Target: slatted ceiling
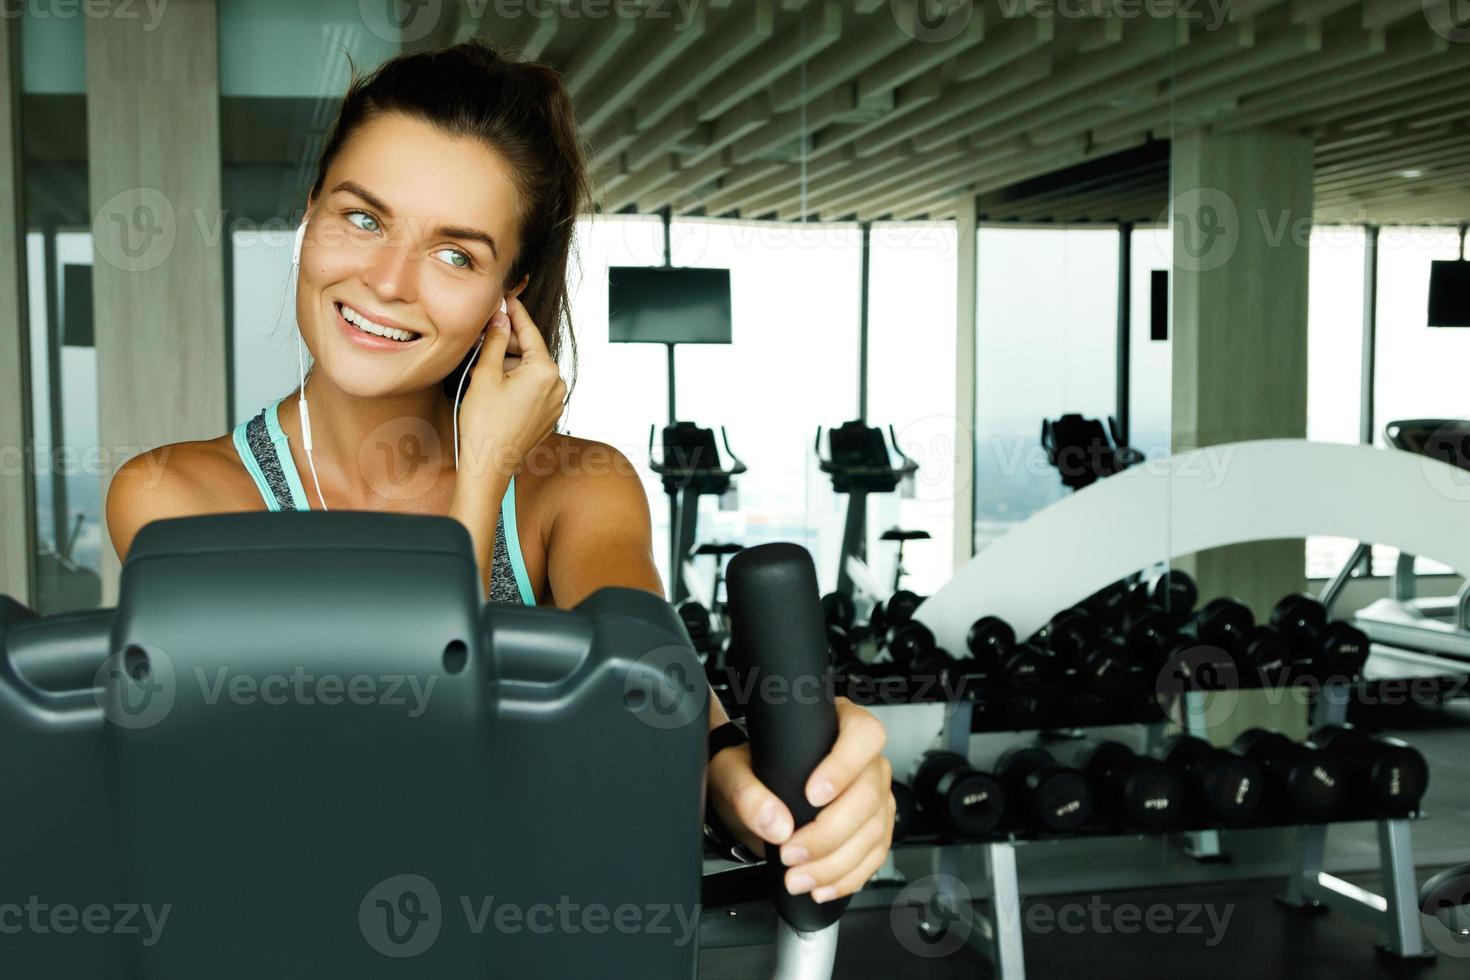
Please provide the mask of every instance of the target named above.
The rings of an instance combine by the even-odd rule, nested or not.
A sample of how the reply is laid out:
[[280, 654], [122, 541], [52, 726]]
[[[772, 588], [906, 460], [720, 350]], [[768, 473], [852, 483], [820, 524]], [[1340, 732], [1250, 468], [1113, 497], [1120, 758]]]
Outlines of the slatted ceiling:
[[[1425, 12], [1454, 0], [1233, 0], [1225, 23], [1207, 31], [1208, 10], [1195, 1], [1195, 20], [1006, 17], [1027, 8], [1015, 0], [979, 0], [962, 32], [935, 43], [915, 40], [899, 23], [914, 14], [917, 0], [705, 0], [686, 24], [681, 4], [642, 0], [647, 16], [496, 18], [497, 6], [456, 1], [443, 5], [454, 12], [421, 47], [479, 34], [560, 68], [579, 107], [600, 209], [816, 220], [952, 218], [958, 201], [1167, 140], [1176, 129], [1206, 124], [1223, 133], [1264, 125], [1305, 129], [1316, 138], [1316, 220], [1458, 222], [1470, 214], [1470, 92], [1470, 44], [1454, 44], [1432, 31]], [[1166, 207], [1167, 183], [1151, 169], [990, 208], [985, 220], [1066, 221], [1154, 220]]]

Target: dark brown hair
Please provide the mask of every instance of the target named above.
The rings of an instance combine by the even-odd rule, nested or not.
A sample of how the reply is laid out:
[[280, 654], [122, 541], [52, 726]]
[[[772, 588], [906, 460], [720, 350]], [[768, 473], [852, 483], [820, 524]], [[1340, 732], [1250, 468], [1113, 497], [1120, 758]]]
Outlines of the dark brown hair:
[[[590, 204], [586, 159], [571, 99], [558, 72], [543, 64], [515, 61], [493, 46], [477, 39], [439, 49], [405, 54], [385, 62], [363, 77], [356, 72], [320, 155], [311, 192], [314, 198], [321, 193], [329, 166], [355, 131], [382, 115], [396, 112], [434, 125], [447, 134], [479, 140], [508, 163], [518, 198], [520, 250], [503, 286], [510, 288], [525, 274], [530, 278], [519, 298], [538, 327], [553, 358], [560, 363], [570, 390], [576, 378], [576, 345], [571, 323], [567, 277], [577, 219]], [[442, 382], [447, 396], [452, 399], [463, 363]]]

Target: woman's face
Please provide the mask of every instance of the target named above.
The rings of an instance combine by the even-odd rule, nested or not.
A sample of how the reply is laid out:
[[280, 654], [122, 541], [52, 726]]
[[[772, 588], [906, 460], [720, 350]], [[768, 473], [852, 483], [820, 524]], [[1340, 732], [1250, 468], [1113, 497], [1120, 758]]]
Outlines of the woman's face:
[[[364, 397], [409, 393], [434, 386], [457, 368], [499, 306], [504, 281], [519, 251], [517, 203], [506, 164], [478, 140], [452, 137], [426, 123], [392, 112], [367, 123], [349, 138], [328, 169], [319, 197], [310, 201], [297, 288], [297, 319], [318, 368], [340, 389]], [[515, 296], [524, 282], [504, 292]]]

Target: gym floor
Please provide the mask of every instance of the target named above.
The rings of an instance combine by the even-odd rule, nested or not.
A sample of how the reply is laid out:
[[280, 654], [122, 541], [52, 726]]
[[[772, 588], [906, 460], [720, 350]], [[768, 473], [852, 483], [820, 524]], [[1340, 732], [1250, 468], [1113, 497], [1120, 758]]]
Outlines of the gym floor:
[[[1376, 954], [1377, 933], [1345, 914], [1305, 915], [1285, 911], [1273, 901], [1282, 884], [1281, 877], [1248, 877], [1254, 864], [1248, 858], [1231, 865], [1186, 865], [1197, 880], [1183, 885], [1038, 897], [1024, 900], [1026, 966], [1028, 977], [1066, 976], [1072, 980], [1136, 980], [1141, 977], [1187, 976], [1192, 980], [1239, 980], [1243, 967], [1263, 977], [1291, 977], [1295, 980], [1411, 977], [1435, 980], [1470, 977], [1470, 959], [1441, 954], [1431, 962], [1402, 962]], [[1405, 739], [1425, 753], [1432, 776], [1423, 808], [1427, 818], [1413, 825], [1418, 881], [1422, 881], [1445, 865], [1470, 861], [1465, 829], [1470, 826], [1470, 760], [1462, 750], [1470, 727], [1470, 702], [1456, 701], [1438, 709], [1413, 708], [1354, 712], [1354, 723]], [[892, 925], [889, 906], [850, 910], [842, 921], [835, 977], [977, 978], [993, 975], [988, 961], [970, 945], [941, 956], [922, 957], [905, 946], [915, 941]], [[773, 954], [768, 946], [704, 950], [700, 957], [700, 980], [768, 976]], [[1362, 867], [1376, 861], [1376, 838], [1373, 824], [1348, 824], [1336, 827], [1329, 836], [1329, 869]], [[1382, 887], [1377, 872], [1341, 870], [1342, 878], [1375, 891]], [[1154, 928], [1147, 926], [1149, 910], [1159, 917]]]

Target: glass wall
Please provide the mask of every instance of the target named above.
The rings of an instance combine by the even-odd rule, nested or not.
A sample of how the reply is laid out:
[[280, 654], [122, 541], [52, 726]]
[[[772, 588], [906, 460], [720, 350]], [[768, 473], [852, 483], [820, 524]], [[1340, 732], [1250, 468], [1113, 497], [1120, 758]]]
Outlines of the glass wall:
[[20, 10], [22, 90], [20, 102], [20, 134], [23, 156], [31, 395], [31, 454], [36, 506], [36, 611], [42, 614], [94, 608], [101, 602], [101, 551], [105, 541], [100, 481], [120, 460], [103, 459], [98, 435], [97, 376], [91, 301], [92, 242], [88, 186], [85, 19], [48, 16], [29, 7]]
[[[1361, 226], [1322, 226], [1313, 229], [1310, 240], [1309, 269], [1307, 438], [1314, 441], [1356, 444], [1361, 441], [1363, 337], [1364, 259], [1366, 236]], [[1331, 578], [1350, 557], [1357, 543], [1345, 538], [1314, 536], [1306, 540], [1306, 573], [1309, 578]]]
[[618, 449], [631, 461], [644, 481], [653, 524], [654, 558], [665, 586], [670, 582], [668, 563], [669, 508], [658, 477], [648, 467], [649, 426], [663, 427], [667, 415], [666, 354], [663, 345], [609, 343], [607, 269], [611, 265], [661, 265], [663, 258], [662, 220], [655, 216], [599, 216], [578, 223], [577, 261], [572, 272], [572, 322], [578, 349], [578, 372], [562, 430], [573, 435], [604, 442]]
[[[1378, 243], [1378, 277], [1374, 401], [1374, 443], [1383, 446], [1385, 425], [1390, 421], [1417, 418], [1470, 419], [1470, 393], [1463, 382], [1464, 366], [1470, 356], [1470, 330], [1430, 328], [1427, 324], [1428, 287], [1431, 261], [1460, 258], [1460, 245], [1458, 229], [1446, 227], [1398, 227], [1380, 229]], [[1398, 558], [1395, 548], [1373, 548], [1373, 574], [1390, 574]], [[1415, 564], [1420, 573], [1448, 573], [1446, 566], [1421, 558]]]
[[1164, 319], [1163, 336], [1155, 339], [1152, 329], [1154, 310], [1153, 284], [1155, 272], [1167, 275], [1172, 263], [1171, 255], [1172, 241], [1168, 226], [1134, 227], [1130, 236], [1129, 429], [1129, 443], [1149, 459], [1170, 455], [1172, 430], [1172, 348], [1169, 330], [1169, 293], [1165, 289], [1161, 313]]
[[[699, 539], [734, 541], [748, 545], [785, 539], [803, 544], [813, 553], [824, 589], [835, 585], [846, 500], [837, 496], [818, 467], [813, 447], [817, 428], [853, 418], [857, 411], [861, 235], [857, 225], [676, 219], [670, 232], [673, 265], [730, 269], [733, 330], [732, 345], [686, 345], [677, 350], [677, 416], [710, 427], [726, 426], [732, 449], [750, 468], [738, 481], [734, 500], [701, 499]], [[651, 421], [665, 417], [662, 408]]]
[[975, 546], [979, 551], [1011, 526], [1064, 496], [1065, 490], [1040, 445], [1041, 422], [1071, 412], [1105, 420], [1116, 412], [1116, 353], [1119, 232], [1115, 229], [1042, 229], [985, 226], [978, 231]]
[[[880, 223], [872, 225], [870, 237], [868, 358], [868, 424], [893, 427], [902, 451], [921, 465], [912, 482], [895, 493], [868, 497], [868, 559], [880, 582], [893, 583], [896, 545], [878, 539], [889, 528], [927, 531], [932, 539], [908, 542], [904, 549], [905, 587], [927, 596], [942, 586], [953, 575], [953, 530], [956, 481], [968, 477], [955, 469], [955, 373], [951, 356], [956, 344], [957, 239], [954, 223]], [[971, 428], [968, 420], [958, 427], [958, 438], [968, 438]]]

